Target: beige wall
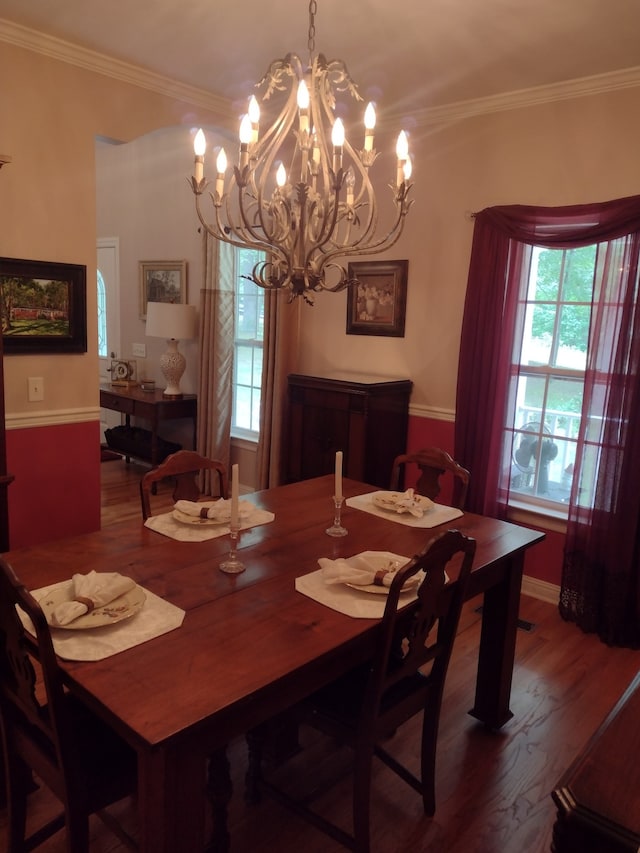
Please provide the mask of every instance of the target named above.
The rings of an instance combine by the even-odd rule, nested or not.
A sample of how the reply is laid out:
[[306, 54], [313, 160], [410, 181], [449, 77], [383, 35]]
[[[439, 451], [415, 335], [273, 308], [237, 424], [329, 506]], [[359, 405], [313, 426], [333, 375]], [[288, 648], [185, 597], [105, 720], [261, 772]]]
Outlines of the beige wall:
[[[88, 271], [88, 354], [81, 356], [11, 356], [4, 359], [6, 408], [9, 424], [16, 415], [28, 419], [40, 411], [78, 413], [98, 406], [98, 382], [95, 277], [96, 249], [96, 190], [95, 141], [98, 135], [127, 141], [160, 127], [208, 123], [217, 120], [213, 112], [34, 53], [2, 42], [0, 53], [0, 153], [12, 156], [12, 162], [0, 171], [0, 252], [2, 256], [86, 264]], [[27, 402], [27, 379], [30, 375], [44, 378], [45, 404]]]
[[473, 224], [467, 212], [499, 204], [560, 205], [600, 201], [640, 193], [640, 88], [567, 100], [473, 118], [438, 129], [416, 131], [411, 135], [415, 153], [415, 203], [409, 215], [404, 235], [387, 257], [410, 259], [405, 339], [345, 335], [346, 296], [323, 293], [312, 309], [303, 308], [301, 371], [310, 373], [336, 369], [372, 370], [391, 376], [409, 376], [414, 382], [412, 410], [453, 411], [455, 404], [457, 358]]
[[[500, 112], [413, 131], [415, 199], [403, 237], [385, 257], [410, 259], [406, 333], [404, 339], [346, 335], [346, 294], [320, 294], [313, 308], [301, 305], [302, 341], [298, 369], [309, 373], [341, 368], [411, 378], [414, 382], [413, 413], [451, 415], [454, 409], [458, 345], [473, 224], [467, 212], [496, 204], [520, 203], [554, 205], [603, 200], [640, 192], [640, 89], [629, 89]], [[180, 159], [183, 139], [194, 124], [216, 125], [216, 115], [160, 95], [4, 44], [0, 56], [0, 116], [0, 152], [13, 155], [13, 163], [0, 172], [0, 228], [3, 255], [95, 264], [95, 236], [119, 236], [122, 250], [122, 353], [145, 332], [138, 315], [137, 261], [147, 255], [193, 257], [189, 300], [195, 303], [199, 280], [197, 224], [186, 179], [191, 163]], [[107, 220], [96, 223], [95, 139], [99, 135], [126, 141], [152, 134], [137, 144], [146, 157], [157, 128], [180, 127], [169, 144], [173, 156], [163, 158], [158, 168], [171, 175], [170, 184], [147, 220], [131, 220], [117, 233], [107, 233], [117, 226]], [[95, 294], [89, 286], [89, 355], [51, 358], [17, 357], [5, 359], [8, 414], [43, 406], [26, 402], [27, 376], [45, 376], [46, 408], [63, 409], [97, 404]], [[385, 155], [375, 166], [381, 197], [385, 197], [394, 158]], [[380, 151], [392, 144], [381, 132], [376, 141]], [[151, 359], [160, 353], [159, 344], [147, 347]], [[195, 388], [195, 377], [190, 367], [188, 385]], [[169, 222], [180, 220], [179, 228], [159, 224]]]

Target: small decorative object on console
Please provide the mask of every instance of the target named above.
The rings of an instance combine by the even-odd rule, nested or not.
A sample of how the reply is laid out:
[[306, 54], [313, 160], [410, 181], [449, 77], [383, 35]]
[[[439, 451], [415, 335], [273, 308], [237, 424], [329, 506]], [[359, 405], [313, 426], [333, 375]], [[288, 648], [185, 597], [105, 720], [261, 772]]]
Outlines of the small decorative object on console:
[[111, 374], [111, 384], [117, 386], [132, 387], [137, 385], [136, 378], [136, 361], [115, 359], [112, 359], [110, 368], [108, 369]]

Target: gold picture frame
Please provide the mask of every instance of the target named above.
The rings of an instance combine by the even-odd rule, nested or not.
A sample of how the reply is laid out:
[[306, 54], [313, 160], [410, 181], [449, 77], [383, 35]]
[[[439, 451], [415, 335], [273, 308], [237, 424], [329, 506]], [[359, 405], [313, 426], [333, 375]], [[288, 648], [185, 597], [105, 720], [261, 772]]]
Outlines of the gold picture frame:
[[148, 301], [180, 304], [185, 304], [187, 300], [187, 263], [185, 259], [175, 261], [139, 261], [140, 289], [140, 319], [146, 319]]

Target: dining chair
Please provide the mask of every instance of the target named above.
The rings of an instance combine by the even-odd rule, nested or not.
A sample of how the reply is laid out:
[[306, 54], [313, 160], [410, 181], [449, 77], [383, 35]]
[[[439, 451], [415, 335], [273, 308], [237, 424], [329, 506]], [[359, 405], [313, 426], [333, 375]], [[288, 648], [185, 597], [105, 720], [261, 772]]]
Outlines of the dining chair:
[[[263, 790], [349, 849], [363, 853], [370, 850], [370, 794], [374, 754], [422, 797], [424, 812], [429, 816], [435, 814], [435, 772], [437, 737], [444, 685], [476, 546], [476, 541], [453, 529], [431, 539], [424, 550], [399, 570], [390, 587], [373, 657], [369, 663], [357, 668], [314, 694], [291, 710], [292, 719], [313, 727], [338, 742], [350, 746], [354, 752], [352, 794], [353, 833], [349, 834], [312, 808], [310, 804], [273, 781], [273, 774], [263, 772], [263, 749], [269, 733], [268, 722], [250, 732], [247, 738], [249, 750], [246, 797], [250, 801], [258, 801]], [[423, 711], [419, 773], [414, 772], [389, 752], [396, 728]], [[415, 597], [404, 604], [400, 599], [402, 587], [416, 575], [421, 579]], [[452, 582], [448, 582], [446, 570], [451, 574]]]
[[436, 499], [441, 490], [440, 477], [449, 471], [453, 477], [452, 496], [452, 506], [463, 509], [465, 504], [470, 477], [470, 472], [457, 463], [446, 451], [436, 447], [428, 447], [411, 453], [398, 455], [395, 459], [392, 468], [390, 483], [390, 490], [398, 490], [402, 481], [401, 476], [405, 473], [407, 465], [416, 465], [420, 473], [415, 488], [416, 492], [432, 500]]
[[228, 479], [226, 467], [222, 462], [203, 456], [194, 451], [180, 450], [169, 456], [160, 464], [143, 475], [140, 482], [140, 492], [143, 521], [151, 516], [150, 495], [160, 481], [171, 478], [175, 481], [172, 496], [174, 502], [178, 500], [186, 500], [197, 501], [202, 495], [201, 489], [198, 483], [201, 472], [212, 471], [212, 479], [217, 480], [218, 492], [219, 496], [226, 499], [228, 495]]
[[[7, 802], [7, 853], [27, 853], [64, 828], [66, 832], [66, 850], [70, 853], [86, 853], [89, 849], [89, 816], [95, 813], [130, 847], [135, 848], [133, 840], [105, 809], [137, 791], [136, 754], [114, 731], [92, 714], [90, 710], [64, 688], [62, 673], [57, 662], [48, 625], [41, 607], [16, 576], [8, 562], [0, 557], [0, 718]], [[34, 789], [34, 778], [45, 784], [62, 804], [62, 811], [47, 822], [27, 834], [28, 795]], [[34, 635], [24, 629], [16, 605], [29, 617], [34, 629]]]

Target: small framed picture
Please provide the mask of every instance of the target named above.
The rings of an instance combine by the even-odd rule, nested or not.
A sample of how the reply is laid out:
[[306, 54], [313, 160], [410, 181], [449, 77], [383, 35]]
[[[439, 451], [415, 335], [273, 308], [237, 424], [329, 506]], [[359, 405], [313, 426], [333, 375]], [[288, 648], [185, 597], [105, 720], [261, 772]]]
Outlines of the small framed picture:
[[349, 288], [347, 303], [347, 318], [346, 333], [350, 334], [404, 337], [408, 272], [408, 260], [398, 260], [396, 261], [364, 262], [349, 263], [349, 277], [357, 282]]
[[81, 265], [6, 258], [0, 258], [0, 309], [5, 355], [28, 354], [50, 354], [83, 353], [87, 351], [86, 280], [86, 266]]
[[140, 319], [146, 319], [147, 307], [147, 302], [159, 302], [181, 304], [187, 303], [187, 263], [184, 259], [176, 261], [140, 261]]

